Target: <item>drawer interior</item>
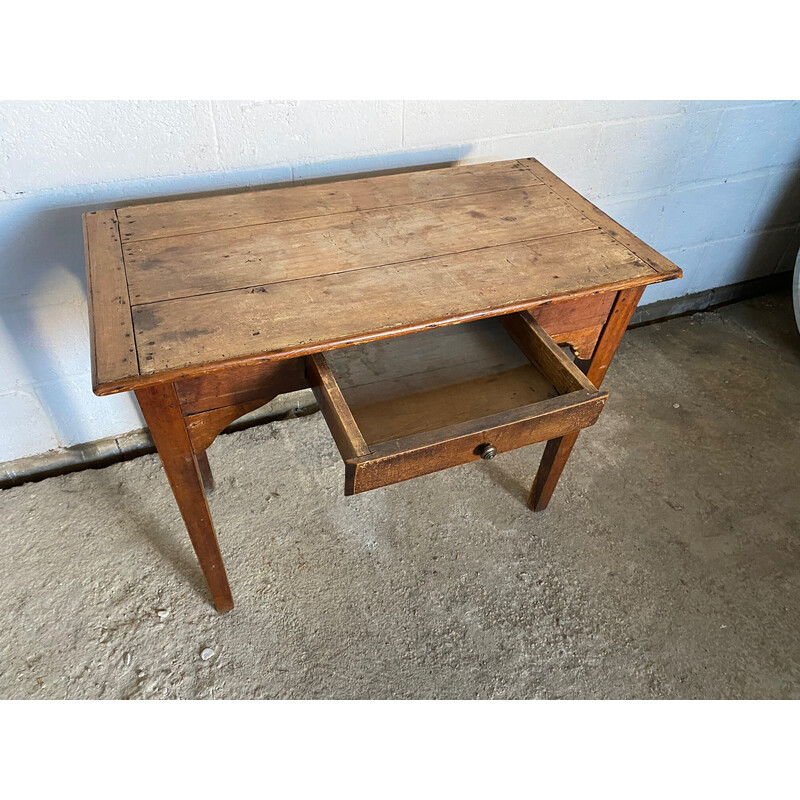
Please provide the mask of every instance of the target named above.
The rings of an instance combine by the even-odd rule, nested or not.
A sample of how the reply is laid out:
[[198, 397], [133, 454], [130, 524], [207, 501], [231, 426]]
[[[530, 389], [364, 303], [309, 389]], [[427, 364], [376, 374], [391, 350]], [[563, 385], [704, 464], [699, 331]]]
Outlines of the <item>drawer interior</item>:
[[531, 363], [531, 359], [515, 342], [500, 319], [495, 318], [434, 329], [327, 352], [326, 359], [361, 435], [368, 446], [486, 417], [556, 397], [566, 389], [579, 389], [580, 385], [557, 388], [545, 365]]
[[527, 311], [492, 319], [458, 324], [307, 356], [305, 372], [345, 464], [345, 494], [353, 494], [502, 453], [537, 442], [551, 440], [595, 424], [608, 394], [598, 391]]

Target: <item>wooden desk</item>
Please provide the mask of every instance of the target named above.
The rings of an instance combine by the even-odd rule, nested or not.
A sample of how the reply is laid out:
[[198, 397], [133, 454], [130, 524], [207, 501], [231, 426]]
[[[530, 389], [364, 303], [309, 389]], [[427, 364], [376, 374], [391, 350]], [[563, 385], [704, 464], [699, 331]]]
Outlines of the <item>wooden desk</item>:
[[[91, 329], [94, 391], [100, 395], [135, 390], [218, 611], [231, 610], [233, 601], [206, 498], [213, 481], [205, 450], [229, 423], [283, 393], [312, 386], [345, 463], [345, 491], [353, 494], [540, 441], [548, 442], [529, 497], [532, 510], [545, 509], [580, 430], [596, 422], [607, 395], [598, 389], [646, 284], [681, 277], [679, 269], [575, 192], [534, 158], [496, 163], [431, 169], [298, 186], [145, 203], [84, 214]], [[580, 370], [558, 345], [572, 346]]]

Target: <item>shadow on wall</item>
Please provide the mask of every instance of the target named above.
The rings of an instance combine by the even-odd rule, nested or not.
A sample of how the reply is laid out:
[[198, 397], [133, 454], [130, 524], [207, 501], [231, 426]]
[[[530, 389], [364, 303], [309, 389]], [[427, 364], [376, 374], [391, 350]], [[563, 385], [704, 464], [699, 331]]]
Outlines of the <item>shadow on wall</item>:
[[744, 259], [746, 267], [742, 273], [747, 277], [757, 274], [763, 274], [772, 266], [772, 273], [793, 269], [800, 245], [800, 168], [796, 168], [787, 180], [781, 192], [775, 199], [767, 211], [762, 222], [763, 230], [756, 238]]
[[[6, 329], [16, 353], [0, 353], [0, 369], [7, 360], [9, 371], [16, 375], [16, 387], [37, 394], [53, 430], [56, 442], [35, 452], [58, 446], [71, 446], [145, 427], [140, 413], [115, 398], [96, 398], [91, 392], [88, 311], [81, 215], [86, 212], [136, 202], [149, 198], [164, 199], [178, 195], [203, 195], [247, 189], [259, 185], [281, 186], [377, 171], [399, 172], [430, 165], [451, 166], [467, 156], [469, 145], [424, 151], [404, 152], [283, 167], [130, 182], [106, 187], [81, 187], [42, 195], [18, 198], [2, 204], [8, 216], [0, 222], [0, 322]], [[109, 419], [108, 408], [116, 400], [117, 404]], [[104, 423], [98, 426], [95, 416], [102, 416]], [[0, 392], [10, 391], [0, 384]]]

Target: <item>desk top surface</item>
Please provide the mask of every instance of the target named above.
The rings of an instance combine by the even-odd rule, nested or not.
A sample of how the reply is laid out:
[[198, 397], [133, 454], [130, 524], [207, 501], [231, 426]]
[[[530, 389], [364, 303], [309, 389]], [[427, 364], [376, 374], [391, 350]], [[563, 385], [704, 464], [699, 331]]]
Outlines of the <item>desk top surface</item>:
[[137, 204], [84, 215], [95, 390], [101, 395], [200, 372], [216, 365], [301, 355], [439, 325], [507, 313], [562, 298], [652, 283], [681, 276], [678, 268], [571, 189], [533, 158], [511, 161], [431, 169], [280, 188], [269, 188]]

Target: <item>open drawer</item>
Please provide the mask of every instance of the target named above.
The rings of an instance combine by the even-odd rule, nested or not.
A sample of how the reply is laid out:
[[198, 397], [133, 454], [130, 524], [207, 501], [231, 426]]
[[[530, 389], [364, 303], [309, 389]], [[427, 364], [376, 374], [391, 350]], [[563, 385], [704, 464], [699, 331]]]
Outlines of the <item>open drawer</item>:
[[346, 466], [345, 494], [354, 494], [554, 438], [588, 427], [597, 420], [608, 394], [598, 391], [526, 311], [501, 317], [438, 328], [308, 356], [306, 367], [308, 378]]

